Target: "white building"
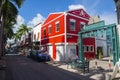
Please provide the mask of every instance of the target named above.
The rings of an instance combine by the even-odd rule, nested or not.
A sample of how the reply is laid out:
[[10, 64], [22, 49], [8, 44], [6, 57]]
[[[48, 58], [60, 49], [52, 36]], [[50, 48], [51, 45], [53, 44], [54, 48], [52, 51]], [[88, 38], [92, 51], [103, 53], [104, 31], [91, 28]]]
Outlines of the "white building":
[[41, 23], [40, 23], [36, 25], [35, 25], [33, 29], [32, 38], [33, 46], [37, 46], [37, 49], [40, 45], [41, 33]]

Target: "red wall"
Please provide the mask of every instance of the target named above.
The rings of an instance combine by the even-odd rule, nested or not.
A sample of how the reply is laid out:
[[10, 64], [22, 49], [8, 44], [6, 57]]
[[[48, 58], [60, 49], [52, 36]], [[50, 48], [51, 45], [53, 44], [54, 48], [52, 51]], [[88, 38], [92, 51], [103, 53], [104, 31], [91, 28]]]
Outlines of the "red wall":
[[[80, 22], [83, 22], [87, 25], [89, 17], [89, 15], [84, 12], [85, 13], [85, 17], [84, 15], [80, 16], [79, 14], [81, 13], [80, 11], [82, 10], [77, 10], [74, 14], [74, 11], [70, 12], [72, 11], [66, 13], [67, 15], [65, 19], [64, 13], [60, 14], [58, 13], [54, 14], [50, 14], [42, 26], [41, 31], [41, 45], [46, 45], [44, 44], [52, 43], [53, 49], [53, 58], [56, 59], [56, 47], [55, 43], [64, 43], [65, 41], [65, 35], [64, 37], [65, 33], [65, 25], [66, 27], [67, 36], [66, 34], [67, 38], [67, 42], [70, 43], [77, 43], [78, 39], [78, 31], [79, 33], [81, 29], [80, 26]], [[76, 20], [76, 25], [75, 23], [76, 29], [75, 31], [71, 31], [70, 28], [70, 19], [72, 19]], [[58, 32], [56, 32], [56, 27], [55, 23], [58, 21], [59, 21], [60, 27], [60, 31]], [[48, 28], [50, 24], [52, 27], [52, 32], [50, 35], [48, 32]], [[44, 28], [46, 28], [46, 36], [43, 35], [44, 31]], [[78, 15], [76, 16], [72, 16], [74, 15]], [[84, 18], [81, 17], [84, 16]], [[73, 15], [69, 15], [72, 14], [73, 14]], [[66, 23], [65, 21], [66, 18]], [[79, 16], [79, 18], [77, 17]], [[84, 19], [85, 18], [87, 19]]]
[[[77, 43], [78, 36], [77, 36], [79, 31], [80, 32], [81, 31], [80, 22], [84, 22], [87, 25], [88, 24], [88, 21], [87, 20], [84, 20], [74, 16], [71, 16], [71, 15], [67, 15], [67, 18], [66, 18], [67, 20], [66, 20], [66, 25], [67, 25], [67, 33], [70, 33], [70, 34], [76, 34], [76, 36], [75, 35], [72, 35], [71, 37], [69, 34], [67, 39], [67, 42], [76, 42]], [[70, 30], [70, 19], [73, 19], [76, 20], [75, 26], [77, 27], [75, 28], [76, 30], [75, 31], [72, 31]], [[70, 36], [70, 37], [69, 36]]]
[[[41, 28], [42, 33], [41, 38], [41, 39], [47, 38], [46, 41], [43, 41], [42, 39], [41, 43], [41, 44], [52, 43], [59, 43], [64, 42], [64, 36], [62, 35], [64, 32], [64, 15], [60, 17], [46, 25]], [[59, 21], [60, 27], [60, 28], [59, 32], [56, 32], [56, 28], [55, 24], [58, 20]], [[48, 26], [51, 25], [52, 27], [52, 32], [50, 35], [48, 32]], [[44, 31], [44, 28], [46, 28], [46, 35], [47, 33], [46, 37], [43, 35]]]
[[[64, 25], [65, 25], [64, 22], [64, 15], [54, 20], [53, 19], [55, 18], [51, 19], [54, 21], [49, 20], [46, 21], [51, 21], [50, 23], [44, 26], [42, 26], [41, 31], [42, 31], [41, 40], [41, 45], [46, 45], [44, 44], [52, 43], [53, 49], [53, 53], [52, 51], [53, 55], [53, 58], [56, 59], [56, 47], [55, 43], [63, 43], [65, 38], [64, 35], [64, 30], [65, 32], [64, 28], [65, 30]], [[59, 21], [60, 27], [60, 28], [59, 32], [56, 32], [56, 22]], [[52, 27], [52, 33], [50, 34], [49, 35], [48, 28], [50, 24]], [[46, 28], [46, 34], [48, 35], [45, 36], [43, 35], [44, 31], [44, 28]], [[55, 17], [53, 16], [55, 15], [50, 15], [50, 17]], [[44, 22], [46, 23], [48, 22]], [[59, 16], [60, 16], [60, 15], [59, 14]]]
[[84, 52], [84, 56], [88, 59], [91, 59], [95, 58], [96, 48], [95, 42], [95, 38], [83, 38], [83, 45], [85, 46], [89, 46], [93, 45], [94, 49], [94, 52]]

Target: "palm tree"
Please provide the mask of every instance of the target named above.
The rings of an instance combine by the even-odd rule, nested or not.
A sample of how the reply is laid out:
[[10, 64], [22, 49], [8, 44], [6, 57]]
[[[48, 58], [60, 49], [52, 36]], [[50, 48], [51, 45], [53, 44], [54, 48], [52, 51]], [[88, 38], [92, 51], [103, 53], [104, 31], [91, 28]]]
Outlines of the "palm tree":
[[[3, 51], [2, 47], [4, 44], [3, 43], [4, 39], [5, 39], [3, 35], [5, 35], [4, 31], [5, 29], [3, 28], [7, 27], [6, 28], [10, 27], [10, 25], [13, 26], [16, 22], [16, 17], [18, 13], [17, 7], [18, 8], [20, 8], [24, 0], [0, 0], [0, 21], [1, 19], [0, 24], [1, 28], [0, 26], [1, 29], [0, 30], [1, 34], [0, 32], [0, 58], [2, 53], [3, 55]], [[13, 31], [11, 30], [10, 30], [11, 32]], [[8, 25], [9, 23], [9, 26]]]
[[31, 30], [31, 28], [26, 26], [27, 25], [23, 24], [18, 28], [18, 31], [17, 31], [21, 36], [26, 34], [27, 33]]
[[23, 24], [18, 28], [18, 30], [15, 34], [15, 39], [20, 39], [22, 35], [26, 35], [26, 32], [28, 35], [29, 31], [31, 31], [31, 28], [26, 26], [27, 25]]
[[31, 32], [31, 28], [26, 26], [27, 25], [23, 24], [18, 28], [17, 32], [16, 32], [14, 37], [16, 42], [18, 41], [16, 40], [20, 40], [22, 35], [25, 35], [26, 37], [26, 32], [28, 34], [30, 30]]

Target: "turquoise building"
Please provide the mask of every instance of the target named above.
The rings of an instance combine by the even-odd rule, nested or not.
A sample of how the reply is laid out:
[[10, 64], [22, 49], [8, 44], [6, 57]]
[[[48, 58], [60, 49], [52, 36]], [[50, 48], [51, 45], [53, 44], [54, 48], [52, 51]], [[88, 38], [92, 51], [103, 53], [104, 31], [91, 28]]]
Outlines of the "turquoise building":
[[78, 51], [79, 49], [78, 56], [79, 54], [79, 58], [82, 62], [83, 61], [85, 56], [84, 55], [85, 52], [83, 51], [85, 51], [84, 46], [85, 42], [82, 40], [85, 38], [89, 38], [87, 37], [91, 38], [95, 38], [95, 43], [94, 41], [95, 45], [95, 49], [97, 49], [93, 51], [95, 51], [95, 56], [100, 54], [97, 54], [100, 52], [102, 56], [103, 57], [112, 56], [114, 65], [118, 60], [120, 56], [119, 52], [118, 54], [118, 49], [119, 43], [117, 31], [116, 26], [116, 24], [105, 25], [105, 22], [103, 21], [101, 21], [93, 24], [91, 24], [89, 25], [84, 27], [84, 29], [79, 32], [78, 44], [79, 48]]

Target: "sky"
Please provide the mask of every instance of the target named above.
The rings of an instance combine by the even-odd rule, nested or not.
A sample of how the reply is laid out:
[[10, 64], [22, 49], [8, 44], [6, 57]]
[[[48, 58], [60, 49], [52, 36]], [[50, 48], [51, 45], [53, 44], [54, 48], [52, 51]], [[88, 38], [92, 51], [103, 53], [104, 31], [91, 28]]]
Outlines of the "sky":
[[33, 27], [39, 23], [44, 21], [48, 16], [50, 13], [61, 12], [67, 11], [73, 9], [77, 9], [82, 8], [91, 16], [99, 15], [101, 19], [101, 20], [105, 20], [105, 23], [108, 24], [117, 23], [117, 19], [115, 9], [115, 5], [114, 0], [25, 0], [25, 1], [22, 6], [19, 10], [19, 13], [17, 19], [17, 24], [14, 26], [16, 27], [14, 31], [16, 31], [19, 27], [22, 24], [26, 24], [28, 26], [33, 28]]

